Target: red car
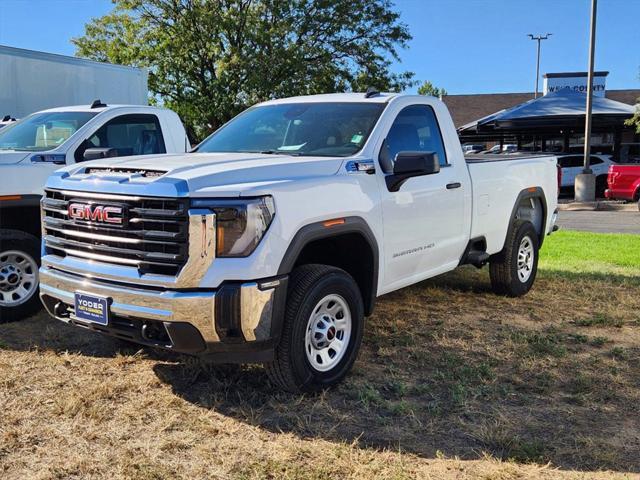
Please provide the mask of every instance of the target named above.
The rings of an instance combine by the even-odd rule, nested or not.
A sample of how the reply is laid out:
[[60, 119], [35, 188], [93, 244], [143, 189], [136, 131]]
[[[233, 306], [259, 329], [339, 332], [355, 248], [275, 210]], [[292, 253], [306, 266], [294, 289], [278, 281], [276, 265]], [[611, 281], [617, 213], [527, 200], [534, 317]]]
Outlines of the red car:
[[632, 201], [639, 201], [640, 197], [640, 165], [636, 164], [621, 164], [610, 166], [608, 172], [608, 188], [605, 192], [605, 197], [609, 199], [616, 199]]

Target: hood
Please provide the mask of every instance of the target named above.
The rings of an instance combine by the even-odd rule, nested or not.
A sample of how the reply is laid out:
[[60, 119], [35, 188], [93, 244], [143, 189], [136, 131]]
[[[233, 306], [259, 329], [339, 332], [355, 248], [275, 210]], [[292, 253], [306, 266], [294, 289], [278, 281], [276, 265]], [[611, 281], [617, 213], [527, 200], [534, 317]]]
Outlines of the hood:
[[[144, 156], [97, 160], [68, 167], [58, 172], [58, 176], [66, 184], [61, 188], [73, 188], [72, 182], [81, 182], [77, 189], [121, 193], [135, 193], [141, 195], [202, 196], [223, 195], [223, 196], [256, 194], [256, 189], [263, 189], [268, 185], [279, 184], [313, 177], [334, 175], [339, 169], [343, 159], [331, 157], [299, 157], [287, 155], [280, 155], [237, 153], [193, 153], [153, 156]], [[50, 187], [57, 187], [54, 183], [49, 182]], [[170, 185], [176, 192], [168, 191]]]
[[12, 151], [0, 150], [0, 165], [7, 165], [14, 164], [18, 163], [26, 158], [27, 158], [34, 154], [34, 152]]

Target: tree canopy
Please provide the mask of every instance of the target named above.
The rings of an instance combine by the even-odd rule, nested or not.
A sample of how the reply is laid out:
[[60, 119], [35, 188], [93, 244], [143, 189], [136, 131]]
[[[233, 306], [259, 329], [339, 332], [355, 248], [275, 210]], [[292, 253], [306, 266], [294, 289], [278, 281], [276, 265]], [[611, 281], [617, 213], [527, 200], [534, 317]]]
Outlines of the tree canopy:
[[[640, 106], [636, 106], [636, 110], [633, 117], [626, 121], [626, 124], [629, 126], [635, 127], [636, 131], [636, 133], [640, 134]], [[637, 99], [638, 104], [640, 104], [640, 98]]]
[[84, 35], [73, 40], [79, 56], [101, 61], [149, 68], [149, 88], [153, 101], [157, 100], [180, 115], [192, 136], [201, 138], [250, 105], [267, 99], [297, 95], [345, 91], [364, 91], [370, 86], [383, 90], [401, 90], [413, 84], [411, 72], [392, 73], [391, 60], [399, 60], [398, 52], [411, 38], [407, 26], [401, 22], [390, 0], [112, 0], [116, 7], [112, 12], [87, 24]]
[[424, 95], [438, 97], [447, 95], [446, 89], [436, 87], [433, 83], [429, 81], [425, 81], [418, 89], [417, 91], [419, 95]]

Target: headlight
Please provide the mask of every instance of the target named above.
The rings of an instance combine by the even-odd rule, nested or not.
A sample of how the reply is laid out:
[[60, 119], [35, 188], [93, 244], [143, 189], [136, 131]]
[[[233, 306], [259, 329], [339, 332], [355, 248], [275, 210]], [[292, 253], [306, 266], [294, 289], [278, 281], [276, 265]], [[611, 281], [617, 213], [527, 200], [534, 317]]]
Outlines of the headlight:
[[192, 199], [192, 207], [208, 208], [216, 213], [216, 257], [246, 257], [254, 251], [269, 227], [275, 214], [274, 202], [272, 196], [266, 196], [250, 199]]

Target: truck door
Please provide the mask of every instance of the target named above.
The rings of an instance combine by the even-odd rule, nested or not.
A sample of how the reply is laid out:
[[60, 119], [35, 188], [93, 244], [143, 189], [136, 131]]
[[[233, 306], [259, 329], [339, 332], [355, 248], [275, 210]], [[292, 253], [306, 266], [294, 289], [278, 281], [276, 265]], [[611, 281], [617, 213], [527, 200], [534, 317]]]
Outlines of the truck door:
[[89, 148], [115, 148], [119, 157], [135, 155], [144, 155], [165, 153], [166, 149], [158, 117], [151, 114], [127, 114], [118, 116], [110, 120], [98, 129], [75, 150], [74, 157], [76, 162], [84, 161], [84, 153]]
[[[390, 192], [383, 180], [380, 184], [382, 201], [385, 261], [384, 290], [389, 291], [456, 267], [468, 241], [470, 219], [465, 209], [466, 193], [470, 192], [469, 175], [461, 152], [456, 156], [457, 164], [453, 164], [447, 153], [436, 115], [432, 107], [425, 104], [407, 106], [399, 112], [388, 131], [382, 149], [387, 148], [387, 159], [394, 159], [399, 152], [406, 151], [436, 152], [441, 169], [438, 173], [410, 178], [395, 192]], [[393, 165], [384, 166], [381, 162], [385, 175], [391, 173]]]

